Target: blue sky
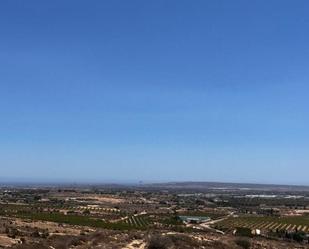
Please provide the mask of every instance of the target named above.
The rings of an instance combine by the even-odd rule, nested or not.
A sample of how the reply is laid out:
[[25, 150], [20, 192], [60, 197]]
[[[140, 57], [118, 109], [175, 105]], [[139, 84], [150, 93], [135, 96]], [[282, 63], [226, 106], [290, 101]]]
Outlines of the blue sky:
[[205, 1], [76, 1], [20, 1], [3, 0], [0, 4], [0, 150], [1, 179], [38, 180], [101, 181], [131, 182], [138, 181], [181, 181], [185, 180], [308, 184], [309, 166], [309, 44], [309, 2], [305, 0], [231, 1], [227, 0]]

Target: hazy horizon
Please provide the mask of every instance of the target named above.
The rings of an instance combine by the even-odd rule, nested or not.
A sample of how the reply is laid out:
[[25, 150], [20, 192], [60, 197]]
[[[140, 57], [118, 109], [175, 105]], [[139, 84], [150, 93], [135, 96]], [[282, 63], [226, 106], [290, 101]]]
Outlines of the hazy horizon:
[[124, 185], [154, 184], [184, 183], [196, 183], [229, 184], [268, 185], [287, 186], [300, 186], [309, 187], [309, 186], [305, 181], [304, 183], [300, 182], [272, 182], [274, 181], [256, 182], [252, 181], [250, 182], [242, 181], [244, 182], [230, 181], [219, 181], [221, 180], [213, 181], [199, 181], [192, 179], [187, 179], [161, 180], [133, 179], [129, 179], [123, 180], [115, 179], [81, 178], [74, 178], [76, 179], [70, 178], [25, 178], [19, 177], [21, 178], [11, 177], [0, 177], [0, 184], [19, 184], [23, 185], [23, 184], [27, 185], [36, 184], [42, 185], [46, 184], [57, 185], [69, 185], [74, 184], [79, 185], [98, 185], [102, 184], [103, 185], [107, 184]]
[[147, 182], [188, 181], [256, 183], [309, 185], [309, 101], [308, 97], [309, 87], [309, 26], [309, 1], [244, 1], [146, 1], [58, 1], [44, 2], [36, 0], [25, 1], [1, 1], [0, 6], [0, 162], [1, 168], [0, 179], [33, 179], [42, 181], [62, 179], [69, 181], [115, 181], [122, 182], [143, 181]]

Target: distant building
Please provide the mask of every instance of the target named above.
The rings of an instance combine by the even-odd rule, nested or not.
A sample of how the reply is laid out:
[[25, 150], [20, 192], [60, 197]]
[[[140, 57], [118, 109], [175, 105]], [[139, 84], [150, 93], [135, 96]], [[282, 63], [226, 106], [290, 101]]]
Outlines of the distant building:
[[179, 219], [184, 222], [189, 223], [201, 223], [206, 222], [210, 220], [210, 218], [206, 216], [179, 216]]
[[259, 229], [253, 229], [251, 233], [253, 234], [251, 235], [257, 235], [257, 236], [261, 235], [261, 230]]

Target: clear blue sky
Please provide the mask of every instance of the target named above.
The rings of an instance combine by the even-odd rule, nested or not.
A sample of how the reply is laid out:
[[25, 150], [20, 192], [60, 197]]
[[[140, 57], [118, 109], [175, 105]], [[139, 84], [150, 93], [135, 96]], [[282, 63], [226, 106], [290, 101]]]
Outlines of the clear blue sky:
[[191, 1], [167, 0], [145, 1], [79, 1], [3, 0], [0, 4], [0, 179], [68, 180], [73, 181], [177, 181], [187, 180], [309, 184], [309, 4], [307, 0], [290, 1], [280, 0]]

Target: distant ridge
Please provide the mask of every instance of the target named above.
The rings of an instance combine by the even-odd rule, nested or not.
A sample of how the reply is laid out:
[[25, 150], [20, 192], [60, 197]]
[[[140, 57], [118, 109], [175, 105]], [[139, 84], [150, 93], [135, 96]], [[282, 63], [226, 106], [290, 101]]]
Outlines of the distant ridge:
[[209, 189], [221, 188], [240, 190], [244, 189], [261, 190], [272, 190], [289, 191], [293, 190], [298, 191], [309, 191], [309, 186], [303, 185], [299, 185], [277, 184], [270, 184], [248, 183], [235, 183], [213, 182], [203, 182], [197, 181], [199, 182], [189, 181], [185, 181], [183, 182], [172, 182], [162, 183], [144, 184], [144, 186], [155, 188], [181, 189], [202, 189], [200, 190], [206, 189], [204, 190]]
[[246, 183], [223, 182], [179, 181], [148, 183], [144, 183], [140, 181], [133, 182], [101, 181], [78, 181], [54, 180], [56, 181], [48, 180], [42, 181], [26, 179], [16, 179], [0, 178], [0, 187], [14, 187], [18, 188], [20, 187], [24, 188], [31, 187], [52, 187], [89, 188], [93, 187], [98, 188], [134, 188], [157, 189], [168, 189], [198, 191], [202, 191], [218, 189], [241, 190], [251, 190], [274, 191], [309, 191], [309, 186], [303, 185], [274, 184]]

